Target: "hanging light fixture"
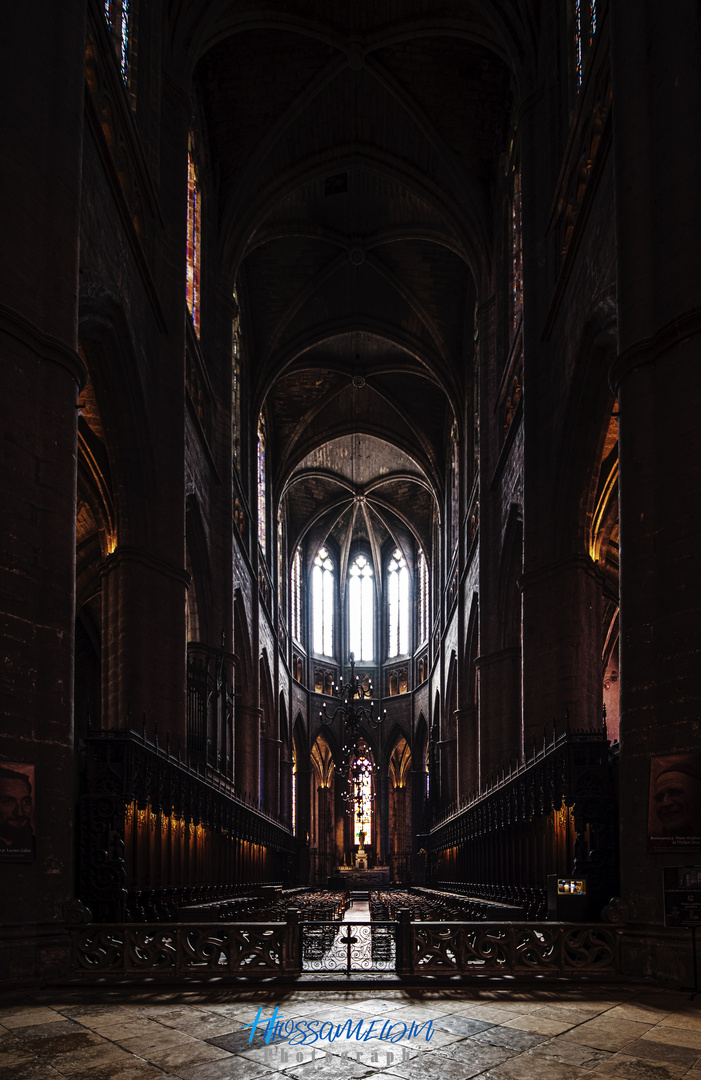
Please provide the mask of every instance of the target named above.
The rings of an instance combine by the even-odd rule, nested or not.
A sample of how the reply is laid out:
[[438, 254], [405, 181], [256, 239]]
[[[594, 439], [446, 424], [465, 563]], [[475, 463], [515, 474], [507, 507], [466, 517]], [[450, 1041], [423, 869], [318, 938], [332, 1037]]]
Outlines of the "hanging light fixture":
[[[350, 653], [350, 676], [347, 682], [333, 685], [332, 694], [342, 702], [330, 714], [325, 701], [319, 714], [321, 722], [329, 726], [340, 720], [341, 732], [341, 752], [339, 760], [334, 762], [335, 771], [344, 784], [341, 795], [348, 813], [353, 813], [363, 800], [364, 780], [377, 769], [365, 755], [368, 749], [361, 732], [361, 724], [375, 731], [386, 718], [386, 709], [380, 714], [372, 697], [372, 683], [361, 680], [355, 671], [355, 656]], [[371, 793], [368, 797], [373, 799], [375, 793]]]

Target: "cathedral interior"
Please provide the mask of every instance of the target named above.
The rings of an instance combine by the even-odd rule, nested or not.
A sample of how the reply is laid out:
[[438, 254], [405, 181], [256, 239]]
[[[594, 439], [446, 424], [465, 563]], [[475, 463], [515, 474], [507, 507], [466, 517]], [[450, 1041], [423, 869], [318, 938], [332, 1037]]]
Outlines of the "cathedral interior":
[[425, 919], [453, 897], [452, 917], [582, 921], [616, 929], [620, 972], [676, 984], [691, 979], [690, 922], [671, 911], [662, 880], [701, 886], [701, 801], [700, 376], [701, 11], [694, 0], [658, 5], [619, 0], [82, 0], [47, 6], [37, 28], [28, 4], [5, 13], [2, 276], [3, 714], [0, 748], [1, 963], [6, 978], [30, 980], [66, 972], [76, 925], [173, 924], [208, 907], [223, 918], [311, 903], [317, 915], [358, 889], [392, 919], [399, 906]]

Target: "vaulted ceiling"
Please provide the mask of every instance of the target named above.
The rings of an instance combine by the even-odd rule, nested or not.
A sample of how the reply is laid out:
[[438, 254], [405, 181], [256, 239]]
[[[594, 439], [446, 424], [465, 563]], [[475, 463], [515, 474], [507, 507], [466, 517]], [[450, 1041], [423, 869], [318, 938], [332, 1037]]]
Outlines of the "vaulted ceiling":
[[328, 535], [365, 537], [371, 544], [414, 539], [428, 549], [434, 508], [442, 504], [449, 432], [455, 419], [462, 424], [477, 298], [489, 295], [492, 273], [495, 180], [517, 89], [515, 76], [529, 50], [532, 11], [528, 0], [445, 0], [314, 0], [273, 0], [264, 7], [241, 0], [206, 5], [184, 2], [176, 9], [175, 32], [189, 51], [211, 173], [215, 178], [222, 281], [237, 282], [253, 407], [265, 410], [275, 498], [286, 492], [291, 536], [300, 538], [309, 530], [318, 544]]

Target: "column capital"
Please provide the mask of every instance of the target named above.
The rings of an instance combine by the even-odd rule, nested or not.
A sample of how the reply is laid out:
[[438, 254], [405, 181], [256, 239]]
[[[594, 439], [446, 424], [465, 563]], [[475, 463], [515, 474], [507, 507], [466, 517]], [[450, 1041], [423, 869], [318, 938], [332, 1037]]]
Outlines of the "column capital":
[[658, 360], [678, 345], [701, 333], [701, 307], [695, 307], [680, 314], [663, 326], [652, 336], [636, 341], [620, 352], [609, 373], [609, 383], [614, 393], [618, 394], [621, 383], [636, 368]]
[[539, 568], [522, 574], [518, 582], [520, 590], [524, 592], [534, 586], [539, 586], [550, 578], [572, 571], [580, 571], [592, 577], [603, 584], [605, 579], [599, 566], [587, 553], [575, 552], [560, 559], [554, 560]]
[[79, 354], [63, 341], [43, 331], [33, 322], [12, 308], [0, 302], [0, 328], [9, 336], [18, 341], [39, 360], [55, 363], [64, 368], [75, 381], [79, 392], [86, 385], [88, 376], [87, 369]]
[[189, 587], [191, 579], [190, 575], [185, 568], [179, 567], [151, 554], [145, 550], [134, 546], [120, 545], [103, 560], [100, 569], [101, 574], [105, 576], [124, 563], [133, 562], [138, 563], [165, 576], [182, 583], [185, 588]]

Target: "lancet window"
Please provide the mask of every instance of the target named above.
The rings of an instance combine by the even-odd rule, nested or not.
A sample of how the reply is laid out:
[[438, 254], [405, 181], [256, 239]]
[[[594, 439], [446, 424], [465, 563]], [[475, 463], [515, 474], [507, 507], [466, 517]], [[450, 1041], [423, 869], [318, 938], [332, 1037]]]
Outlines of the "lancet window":
[[313, 651], [319, 655], [333, 657], [334, 582], [334, 564], [327, 549], [322, 547], [315, 558], [312, 573], [312, 593]]
[[419, 644], [424, 642], [428, 639], [429, 627], [429, 586], [427, 561], [423, 550], [419, 550], [417, 562], [418, 594], [418, 620], [417, 631]]
[[261, 413], [258, 423], [257, 458], [257, 495], [258, 517], [258, 540], [264, 555], [266, 554], [266, 447], [265, 421]]
[[360, 833], [364, 833], [364, 844], [370, 844], [372, 835], [372, 801], [373, 797], [372, 782], [373, 766], [367, 754], [361, 753], [356, 757], [351, 770], [351, 782], [353, 786], [355, 798], [354, 825], [354, 844], [360, 846]]
[[132, 0], [104, 0], [104, 12], [107, 25], [118, 53], [121, 77], [126, 87], [129, 81], [131, 59], [132, 9]]
[[389, 630], [388, 657], [392, 658], [409, 652], [409, 574], [405, 560], [400, 550], [395, 548], [387, 567], [388, 601], [388, 626]]
[[291, 571], [291, 630], [293, 638], [301, 643], [302, 639], [302, 561], [301, 550], [298, 545], [293, 557]]
[[241, 336], [240, 313], [236, 286], [233, 291], [234, 312], [232, 331], [232, 436], [233, 456], [235, 464], [240, 468], [241, 444]]
[[201, 195], [194, 153], [193, 137], [191, 133], [188, 151], [188, 192], [187, 215], [186, 295], [188, 308], [192, 319], [194, 328], [198, 336], [200, 331], [200, 275], [201, 253]]
[[576, 84], [577, 89], [581, 88], [584, 67], [587, 55], [592, 45], [597, 28], [597, 0], [574, 0], [574, 60]]
[[374, 603], [375, 599], [373, 570], [369, 559], [363, 554], [358, 554], [349, 569], [348, 592], [349, 624], [349, 642], [350, 650], [355, 656], [356, 661], [367, 662], [374, 660]]
[[449, 471], [450, 479], [449, 498], [450, 502], [449, 509], [449, 516], [451, 524], [450, 533], [450, 546], [449, 557], [453, 553], [457, 544], [459, 523], [459, 464], [458, 449], [457, 424], [454, 420], [450, 436], [450, 452]]
[[512, 333], [516, 332], [521, 317], [523, 304], [523, 277], [521, 175], [519, 166], [515, 166], [513, 170], [511, 209], [511, 282], [510, 296]]

